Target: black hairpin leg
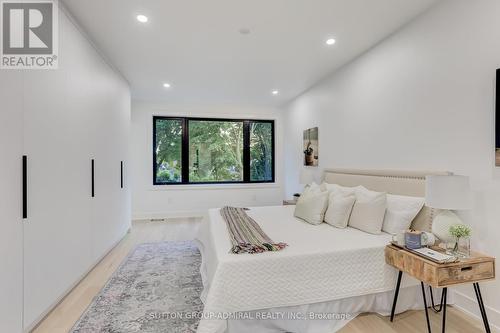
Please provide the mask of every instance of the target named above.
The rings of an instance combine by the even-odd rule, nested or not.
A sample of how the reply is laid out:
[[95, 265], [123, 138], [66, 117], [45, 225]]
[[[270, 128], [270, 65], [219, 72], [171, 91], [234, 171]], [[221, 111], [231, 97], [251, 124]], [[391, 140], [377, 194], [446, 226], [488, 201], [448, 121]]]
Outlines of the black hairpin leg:
[[442, 332], [444, 333], [445, 331], [446, 321], [446, 317], [447, 299], [447, 288], [444, 288], [442, 292], [443, 304], [442, 324]]
[[474, 283], [473, 284], [475, 292], [478, 302], [485, 330], [487, 333], [491, 333], [491, 332], [485, 308], [480, 289], [479, 284], [478, 282]]
[[441, 298], [439, 307], [437, 310], [435, 303], [434, 304], [434, 299], [433, 295], [432, 286], [429, 286], [430, 295], [431, 299], [431, 305], [432, 310], [436, 313], [440, 313], [442, 311], [443, 307], [444, 294], [442, 291]]
[[393, 322], [398, 297], [401, 281], [403, 272], [401, 271], [399, 271], [398, 276], [395, 293], [392, 307], [390, 321]]
[[421, 287], [423, 299], [425, 312], [427, 325], [428, 332], [431, 333], [431, 329], [429, 316], [427, 304], [425, 291], [424, 284], [425, 283], [421, 282]]
[[[441, 299], [441, 303], [439, 309], [436, 309], [435, 306], [431, 287], [429, 288], [431, 295], [431, 300], [432, 304], [431, 308], [437, 313], [442, 311], [442, 332], [444, 333], [446, 328], [446, 317], [447, 297], [447, 288], [444, 288], [442, 292]], [[421, 282], [422, 296], [423, 296], [425, 312], [426, 316], [427, 326], [428, 332], [431, 333], [431, 328], [430, 321], [427, 304], [425, 291], [424, 284], [425, 283]]]

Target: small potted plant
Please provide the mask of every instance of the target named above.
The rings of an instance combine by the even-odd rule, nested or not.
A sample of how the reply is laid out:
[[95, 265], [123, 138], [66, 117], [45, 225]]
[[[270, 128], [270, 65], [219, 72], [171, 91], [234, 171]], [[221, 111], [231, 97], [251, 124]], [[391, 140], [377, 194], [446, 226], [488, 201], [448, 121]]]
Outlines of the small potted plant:
[[305, 165], [308, 166], [313, 165], [314, 163], [314, 159], [313, 152], [314, 154], [314, 150], [311, 146], [312, 144], [309, 140], [309, 142], [306, 149], [304, 150], [305, 158]]
[[[471, 227], [463, 224], [455, 224], [450, 227], [449, 232], [455, 239], [455, 243], [453, 249], [453, 254], [463, 255], [467, 257], [470, 256], [470, 237], [472, 233]], [[465, 242], [462, 247], [460, 245], [461, 241]]]

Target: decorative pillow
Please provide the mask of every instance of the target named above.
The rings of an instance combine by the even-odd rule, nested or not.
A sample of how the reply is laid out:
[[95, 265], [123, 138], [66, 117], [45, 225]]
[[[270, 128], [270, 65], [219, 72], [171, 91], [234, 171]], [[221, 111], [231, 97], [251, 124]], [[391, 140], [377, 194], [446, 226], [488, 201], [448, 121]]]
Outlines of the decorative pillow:
[[355, 195], [356, 191], [363, 186], [351, 187], [347, 187], [336, 184], [323, 183], [321, 186], [322, 190], [326, 190], [330, 192], [334, 192], [345, 196], [350, 195]]
[[371, 191], [362, 186], [357, 188], [356, 193], [356, 198], [348, 225], [354, 228], [373, 234], [380, 234], [382, 229], [387, 205], [387, 193]]
[[328, 202], [328, 192], [313, 193], [309, 192], [301, 196], [298, 200], [295, 207], [294, 216], [299, 218], [309, 223], [314, 225], [318, 225], [322, 223], [324, 219], [325, 212], [327, 208]]
[[382, 230], [387, 233], [391, 234], [395, 234], [403, 230], [407, 230], [424, 205], [425, 199], [421, 197], [415, 197], [395, 195], [387, 194], [387, 209]]
[[306, 192], [307, 189], [309, 193], [313, 193], [317, 194], [322, 192], [324, 191], [321, 186], [317, 184], [314, 182], [310, 183], [312, 184], [307, 185], [304, 192]]
[[318, 185], [313, 182], [305, 187], [303, 192], [300, 197], [306, 197], [309, 195], [319, 194], [323, 192], [322, 188]]
[[331, 192], [329, 195], [328, 207], [326, 211], [324, 219], [326, 223], [339, 228], [346, 228], [348, 224], [349, 218], [351, 214], [353, 206], [356, 200], [355, 194], [345, 196], [339, 193]]

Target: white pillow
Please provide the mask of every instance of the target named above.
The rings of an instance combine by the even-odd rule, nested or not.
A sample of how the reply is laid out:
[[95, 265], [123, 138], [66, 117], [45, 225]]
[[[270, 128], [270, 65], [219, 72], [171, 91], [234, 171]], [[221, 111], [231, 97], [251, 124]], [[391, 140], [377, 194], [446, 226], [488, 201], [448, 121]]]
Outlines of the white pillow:
[[314, 183], [310, 183], [312, 184], [306, 186], [302, 194], [301, 193], [301, 197], [304, 197], [313, 194], [318, 194], [324, 191], [323, 190], [318, 184]]
[[315, 189], [320, 189], [321, 186], [317, 184], [314, 182], [310, 183], [312, 184], [307, 185], [310, 189], [317, 190]]
[[424, 205], [425, 199], [421, 197], [415, 197], [395, 195], [387, 194], [387, 209], [382, 230], [390, 234], [395, 234], [403, 230], [407, 230]]
[[328, 202], [328, 192], [313, 193], [309, 192], [306, 195], [302, 195], [298, 200], [295, 207], [294, 216], [304, 220], [309, 223], [314, 225], [318, 225], [322, 223], [324, 219], [325, 212], [327, 208]]
[[380, 234], [382, 229], [387, 205], [387, 193], [371, 191], [362, 186], [356, 189], [356, 199], [348, 225], [354, 228], [373, 234]]
[[329, 196], [328, 207], [326, 211], [324, 219], [326, 223], [339, 228], [346, 228], [348, 224], [349, 218], [351, 214], [353, 206], [355, 202], [356, 198], [354, 194], [346, 196], [339, 193], [331, 192]]
[[344, 195], [344, 196], [351, 195], [355, 195], [355, 194], [357, 190], [363, 186], [351, 187], [347, 187], [336, 184], [323, 183], [321, 186], [322, 189], [328, 191], [333, 192]]

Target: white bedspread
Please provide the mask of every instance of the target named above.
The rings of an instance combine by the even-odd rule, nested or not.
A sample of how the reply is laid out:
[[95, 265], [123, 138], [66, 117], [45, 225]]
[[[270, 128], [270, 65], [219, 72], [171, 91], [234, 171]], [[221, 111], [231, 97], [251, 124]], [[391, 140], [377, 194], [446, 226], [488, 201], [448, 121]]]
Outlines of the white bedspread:
[[202, 224], [198, 238], [203, 260], [202, 269], [204, 288], [202, 299], [205, 305], [204, 316], [198, 327], [198, 333], [214, 333], [225, 332], [226, 320], [217, 316], [229, 313], [316, 303], [388, 291], [394, 289], [397, 271], [385, 264], [384, 249], [391, 239], [389, 234], [373, 235], [351, 228], [339, 229], [324, 223], [318, 226], [314, 226], [293, 217], [293, 206], [251, 208], [247, 213], [256, 220], [273, 241], [288, 243], [288, 247], [282, 251], [257, 254], [229, 254], [230, 243], [225, 223], [217, 209], [210, 210], [208, 218]]

